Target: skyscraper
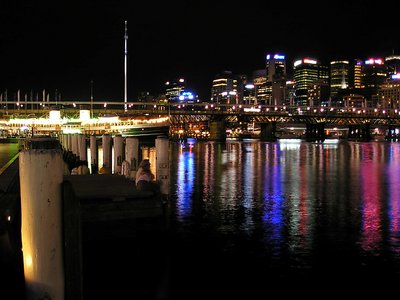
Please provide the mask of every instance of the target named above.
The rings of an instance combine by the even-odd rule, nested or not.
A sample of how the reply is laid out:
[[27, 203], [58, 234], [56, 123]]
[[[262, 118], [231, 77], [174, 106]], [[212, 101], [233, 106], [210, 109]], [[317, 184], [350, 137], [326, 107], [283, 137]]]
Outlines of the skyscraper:
[[348, 88], [349, 84], [349, 61], [345, 60], [336, 60], [330, 62], [330, 97], [332, 101], [337, 102], [335, 101], [339, 101], [342, 99], [337, 99], [338, 94], [340, 90], [343, 90]]
[[265, 103], [261, 104], [274, 105], [281, 105], [285, 103], [286, 87], [287, 74], [286, 71], [286, 62], [285, 55], [279, 54], [267, 54], [266, 57], [266, 98]]
[[185, 87], [185, 80], [182, 78], [177, 79], [172, 81], [167, 81], [165, 84], [165, 95], [169, 102], [177, 102], [179, 101], [179, 97], [182, 91], [184, 91]]
[[270, 93], [268, 93], [266, 70], [262, 69], [253, 72], [252, 77], [254, 88], [255, 98], [256, 102], [252, 104], [263, 104], [267, 103], [268, 95], [269, 97]]
[[388, 73], [391, 75], [398, 73], [400, 73], [400, 55], [393, 55], [385, 57], [385, 65], [386, 65], [388, 69]]
[[224, 71], [216, 75], [214, 79], [212, 84], [211, 97], [211, 102], [223, 104], [238, 104], [238, 82], [236, 78], [231, 71]]
[[361, 59], [356, 59], [350, 64], [349, 73], [349, 87], [352, 89], [358, 89], [362, 88], [362, 84], [361, 80], [362, 74], [362, 69], [363, 63]]
[[[294, 74], [293, 78], [295, 82], [295, 87], [294, 104], [300, 106], [306, 106], [310, 105], [309, 101], [308, 96], [309, 89], [315, 89], [315, 84], [321, 85], [321, 84], [325, 85], [328, 83], [329, 75], [328, 67], [320, 64], [316, 59], [306, 58], [294, 61]], [[318, 102], [322, 102], [328, 99], [318, 99]]]
[[365, 61], [362, 67], [362, 92], [371, 106], [375, 107], [378, 102], [378, 92], [380, 88], [385, 82], [388, 77], [387, 73], [387, 69], [382, 58], [370, 58]]

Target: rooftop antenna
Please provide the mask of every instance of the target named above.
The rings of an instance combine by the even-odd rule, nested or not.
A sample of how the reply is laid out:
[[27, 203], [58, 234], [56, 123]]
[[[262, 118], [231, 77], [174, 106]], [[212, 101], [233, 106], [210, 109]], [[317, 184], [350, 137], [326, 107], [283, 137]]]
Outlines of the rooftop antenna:
[[127, 110], [127, 63], [128, 45], [128, 41], [127, 24], [127, 20], [125, 20], [125, 25], [124, 44], [124, 104], [125, 102], [124, 107], [125, 113]]

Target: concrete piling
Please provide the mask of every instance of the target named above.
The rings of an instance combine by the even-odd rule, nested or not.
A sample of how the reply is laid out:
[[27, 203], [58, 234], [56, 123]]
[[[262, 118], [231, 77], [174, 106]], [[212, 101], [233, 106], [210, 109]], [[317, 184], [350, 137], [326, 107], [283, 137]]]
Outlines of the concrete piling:
[[156, 175], [157, 181], [161, 182], [160, 190], [163, 195], [168, 195], [169, 191], [169, 139], [166, 137], [157, 137], [155, 141], [156, 153]]
[[50, 299], [55, 300], [64, 299], [64, 286], [65, 288], [63, 257], [62, 210], [62, 202], [61, 187], [63, 179], [63, 162], [61, 148], [56, 145], [42, 139], [31, 139], [29, 148], [20, 152], [19, 163], [21, 207], [21, 233], [24, 271], [26, 290], [26, 299]]

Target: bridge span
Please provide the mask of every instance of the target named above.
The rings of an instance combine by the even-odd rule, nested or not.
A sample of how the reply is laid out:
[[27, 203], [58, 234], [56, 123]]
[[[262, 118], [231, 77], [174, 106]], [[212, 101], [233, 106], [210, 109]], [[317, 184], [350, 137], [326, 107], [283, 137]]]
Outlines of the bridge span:
[[51, 111], [59, 111], [61, 118], [79, 118], [80, 111], [85, 110], [89, 111], [91, 118], [96, 118], [108, 116], [115, 116], [122, 122], [135, 119], [142, 119], [156, 117], [167, 117], [169, 125], [173, 130], [187, 131], [189, 127], [196, 127], [199, 131], [205, 128], [209, 130], [209, 139], [224, 139], [227, 131], [231, 132], [235, 129], [245, 134], [250, 132], [249, 127], [254, 131], [259, 131], [260, 138], [267, 140], [274, 140], [280, 132], [293, 128], [304, 130], [304, 137], [309, 140], [325, 140], [327, 130], [342, 130], [347, 132], [346, 137], [361, 140], [369, 140], [376, 129], [383, 131], [388, 140], [397, 139], [399, 135], [400, 121], [400, 110], [387, 108], [355, 107], [330, 107], [322, 106], [316, 107], [278, 106], [198, 103], [174, 104], [134, 102], [128, 103], [128, 110], [124, 109], [125, 102], [98, 102], [56, 101], [40, 105], [36, 102], [25, 102], [23, 106], [2, 106], [0, 117], [4, 125], [11, 120], [31, 118], [35, 119], [48, 117]]

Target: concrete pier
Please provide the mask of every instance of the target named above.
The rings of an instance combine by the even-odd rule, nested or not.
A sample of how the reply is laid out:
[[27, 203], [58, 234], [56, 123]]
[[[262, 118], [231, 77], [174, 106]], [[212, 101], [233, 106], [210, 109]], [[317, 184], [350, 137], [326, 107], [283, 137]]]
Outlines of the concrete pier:
[[103, 159], [103, 166], [109, 169], [111, 173], [112, 163], [112, 151], [111, 136], [109, 135], [104, 134], [103, 136], [102, 134], [102, 141]]
[[19, 160], [21, 207], [21, 232], [24, 270], [26, 289], [26, 299], [50, 299], [55, 300], [64, 299], [64, 269], [63, 246], [61, 185], [63, 180], [63, 162], [61, 149], [52, 140], [32, 139], [28, 149], [21, 151]]
[[123, 144], [124, 138], [123, 140], [122, 136], [114, 136], [113, 140], [114, 150], [114, 174], [118, 174], [119, 175], [121, 174], [123, 157], [124, 152], [123, 149]]
[[210, 121], [210, 126], [209, 124], [210, 131], [210, 135], [209, 139], [213, 141], [217, 141], [224, 142], [226, 139], [226, 129], [225, 122], [220, 120], [212, 120], [214, 121]]
[[267, 123], [261, 123], [260, 125], [261, 129], [260, 138], [262, 141], [275, 141], [277, 140], [276, 133], [276, 122], [271, 122]]
[[138, 163], [139, 155], [139, 139], [137, 138], [131, 137], [127, 137], [125, 141], [126, 145], [125, 146], [125, 160], [129, 163], [130, 171], [129, 178], [133, 179], [134, 178], [135, 178], [136, 171], [138, 167], [139, 161]]
[[82, 134], [79, 134], [78, 137], [78, 153], [79, 159], [83, 161], [87, 161], [87, 149], [86, 140], [86, 136]]
[[169, 192], [169, 182], [170, 178], [169, 171], [170, 170], [169, 163], [169, 139], [166, 137], [157, 137], [155, 141], [156, 153], [156, 175], [157, 181], [161, 183], [160, 190], [163, 195], [167, 195]]
[[98, 150], [97, 139], [95, 135], [91, 135], [90, 138], [90, 148], [91, 162], [90, 160], [92, 174], [97, 174], [98, 172]]

